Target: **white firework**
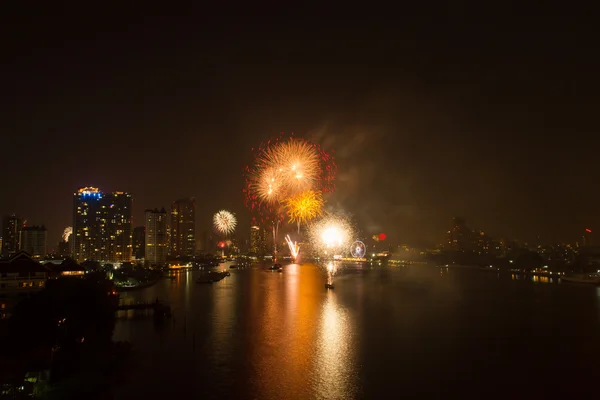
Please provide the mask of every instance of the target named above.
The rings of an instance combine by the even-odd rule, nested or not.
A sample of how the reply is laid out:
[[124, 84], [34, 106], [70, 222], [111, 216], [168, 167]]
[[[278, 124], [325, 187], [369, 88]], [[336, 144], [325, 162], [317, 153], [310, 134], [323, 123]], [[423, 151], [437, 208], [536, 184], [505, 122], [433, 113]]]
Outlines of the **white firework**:
[[64, 229], [62, 237], [64, 242], [68, 242], [69, 238], [71, 235], [73, 231], [72, 227], [70, 226], [68, 226]]
[[222, 210], [214, 214], [213, 223], [216, 230], [222, 234], [225, 235], [231, 234], [235, 229], [237, 222], [236, 217], [230, 211]]

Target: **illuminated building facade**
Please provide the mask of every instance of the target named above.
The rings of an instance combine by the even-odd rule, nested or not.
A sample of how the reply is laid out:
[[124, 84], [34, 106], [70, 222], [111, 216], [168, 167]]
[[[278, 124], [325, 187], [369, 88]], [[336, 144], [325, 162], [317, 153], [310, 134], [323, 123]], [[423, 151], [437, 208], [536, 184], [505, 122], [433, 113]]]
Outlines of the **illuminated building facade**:
[[163, 264], [166, 262], [169, 246], [167, 230], [167, 211], [163, 208], [160, 210], [156, 209], [152, 210], [149, 209], [145, 211], [145, 260], [152, 265], [158, 265]]
[[136, 259], [143, 259], [145, 255], [145, 227], [141, 226], [134, 228], [133, 233], [133, 257]]
[[14, 215], [3, 217], [2, 236], [2, 256], [5, 257], [15, 254], [19, 251], [20, 247], [20, 238], [21, 232], [23, 225], [22, 219], [13, 214]]
[[175, 201], [172, 205], [170, 232], [170, 241], [171, 247], [170, 252], [171, 256], [181, 258], [190, 258], [195, 256], [196, 250], [195, 227], [195, 198], [186, 198]]
[[117, 192], [105, 194], [95, 187], [85, 187], [74, 193], [74, 203], [73, 232], [71, 236], [73, 257], [78, 262], [89, 260], [112, 262], [126, 262], [131, 260], [132, 252], [132, 210], [133, 202], [131, 194], [123, 192]]
[[250, 231], [250, 247], [249, 252], [254, 255], [263, 256], [266, 254], [266, 231], [258, 226], [251, 226]]
[[43, 226], [27, 226], [22, 228], [21, 235], [21, 250], [27, 253], [35, 259], [44, 258], [47, 254], [47, 229]]

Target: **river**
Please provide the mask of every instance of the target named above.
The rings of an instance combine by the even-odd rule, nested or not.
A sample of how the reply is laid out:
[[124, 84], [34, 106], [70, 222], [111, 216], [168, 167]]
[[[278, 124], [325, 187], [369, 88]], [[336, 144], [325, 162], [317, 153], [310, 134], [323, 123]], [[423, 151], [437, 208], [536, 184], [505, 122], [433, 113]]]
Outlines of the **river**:
[[124, 301], [152, 301], [158, 297], [170, 304], [175, 316], [161, 325], [155, 325], [153, 318], [129, 312], [120, 312], [114, 335], [115, 340], [130, 340], [135, 350], [127, 366], [126, 383], [117, 389], [117, 398], [230, 399], [381, 399], [406, 397], [433, 398], [456, 396], [471, 398], [541, 398], [563, 394], [571, 398], [588, 393], [596, 394], [600, 371], [600, 287], [527, 279], [468, 269], [427, 266], [396, 267], [347, 265], [339, 269], [334, 279], [335, 289], [325, 290], [326, 270], [313, 264], [285, 265], [283, 273], [272, 272], [258, 266], [231, 270], [231, 276], [213, 285], [194, 283], [202, 271], [183, 272], [175, 280], [162, 280], [150, 288], [122, 294]]

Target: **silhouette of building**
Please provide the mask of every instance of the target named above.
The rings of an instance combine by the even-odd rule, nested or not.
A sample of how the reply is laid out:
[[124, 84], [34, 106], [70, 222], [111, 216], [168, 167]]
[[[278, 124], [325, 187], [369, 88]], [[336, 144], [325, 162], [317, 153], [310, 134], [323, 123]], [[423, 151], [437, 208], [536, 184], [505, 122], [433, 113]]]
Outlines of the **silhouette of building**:
[[89, 260], [112, 262], [127, 262], [131, 260], [132, 252], [132, 195], [124, 192], [117, 192], [106, 194], [102, 193], [98, 188], [89, 187], [80, 189], [74, 193], [73, 211], [74, 215], [73, 220], [72, 248], [73, 258], [78, 262]]
[[2, 235], [2, 256], [6, 258], [18, 252], [20, 248], [20, 238], [21, 232], [23, 225], [22, 219], [13, 214], [14, 215], [7, 216], [3, 218]]
[[143, 259], [145, 256], [145, 226], [140, 226], [133, 229], [133, 257], [136, 259]]
[[0, 260], [0, 294], [22, 294], [34, 291], [41, 290], [44, 286], [51, 272], [48, 268], [33, 260], [31, 256], [25, 252], [22, 251], [17, 253], [7, 260]]
[[145, 212], [145, 260], [152, 265], [163, 264], [166, 262], [168, 249], [167, 220], [167, 213], [163, 206], [162, 210], [154, 209], [155, 210], [147, 209]]
[[196, 250], [195, 227], [195, 198], [185, 198], [173, 202], [171, 214], [170, 237], [171, 246], [170, 251], [171, 256], [181, 258], [190, 258], [195, 256]]
[[68, 241], [61, 240], [58, 244], [57, 253], [58, 257], [62, 258], [66, 258], [71, 256], [70, 242]]
[[27, 226], [22, 228], [21, 235], [20, 246], [22, 250], [29, 254], [33, 258], [37, 259], [44, 258], [47, 254], [47, 230], [44, 225], [40, 226]]

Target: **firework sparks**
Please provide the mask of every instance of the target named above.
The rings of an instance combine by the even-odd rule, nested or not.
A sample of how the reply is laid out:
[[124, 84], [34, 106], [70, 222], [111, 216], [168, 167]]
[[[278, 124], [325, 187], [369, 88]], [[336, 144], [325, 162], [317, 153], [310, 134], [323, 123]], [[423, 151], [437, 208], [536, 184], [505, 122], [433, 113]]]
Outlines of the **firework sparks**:
[[328, 275], [327, 282], [330, 286], [331, 285], [333, 284], [333, 278], [334, 276], [337, 272], [337, 267], [334, 261], [329, 261], [327, 265], [327, 271]]
[[297, 195], [289, 197], [284, 201], [289, 219], [289, 222], [298, 224], [298, 231], [300, 228], [300, 224], [305, 224], [314, 219], [322, 215], [322, 209], [324, 204], [321, 192], [317, 192], [312, 190], [308, 190]]
[[316, 222], [310, 227], [309, 234], [312, 246], [317, 251], [326, 255], [337, 255], [347, 251], [354, 235], [352, 226], [348, 218], [341, 216], [329, 215]]
[[73, 231], [72, 227], [70, 226], [67, 227], [66, 226], [63, 232], [62, 238], [64, 242], [68, 242], [69, 239]]
[[280, 173], [287, 193], [294, 194], [312, 188], [318, 179], [320, 174], [319, 155], [314, 145], [307, 141], [298, 139], [291, 139], [275, 146], [273, 150], [273, 165]]
[[225, 210], [221, 210], [214, 215], [213, 220], [214, 226], [217, 231], [224, 235], [230, 234], [234, 231], [237, 224], [236, 217], [230, 212]]
[[285, 239], [288, 246], [290, 250], [290, 253], [295, 262], [296, 258], [297, 259], [299, 252], [299, 246], [296, 241], [292, 241], [289, 235], [286, 235]]
[[319, 145], [306, 140], [293, 137], [287, 137], [283, 134], [252, 151], [256, 154], [254, 165], [245, 167], [246, 184], [244, 190], [246, 207], [258, 216], [263, 223], [277, 220], [282, 221], [285, 215], [283, 204], [288, 198], [310, 190], [321, 194], [333, 192], [335, 188], [334, 181], [337, 170], [333, 155], [323, 150]]

